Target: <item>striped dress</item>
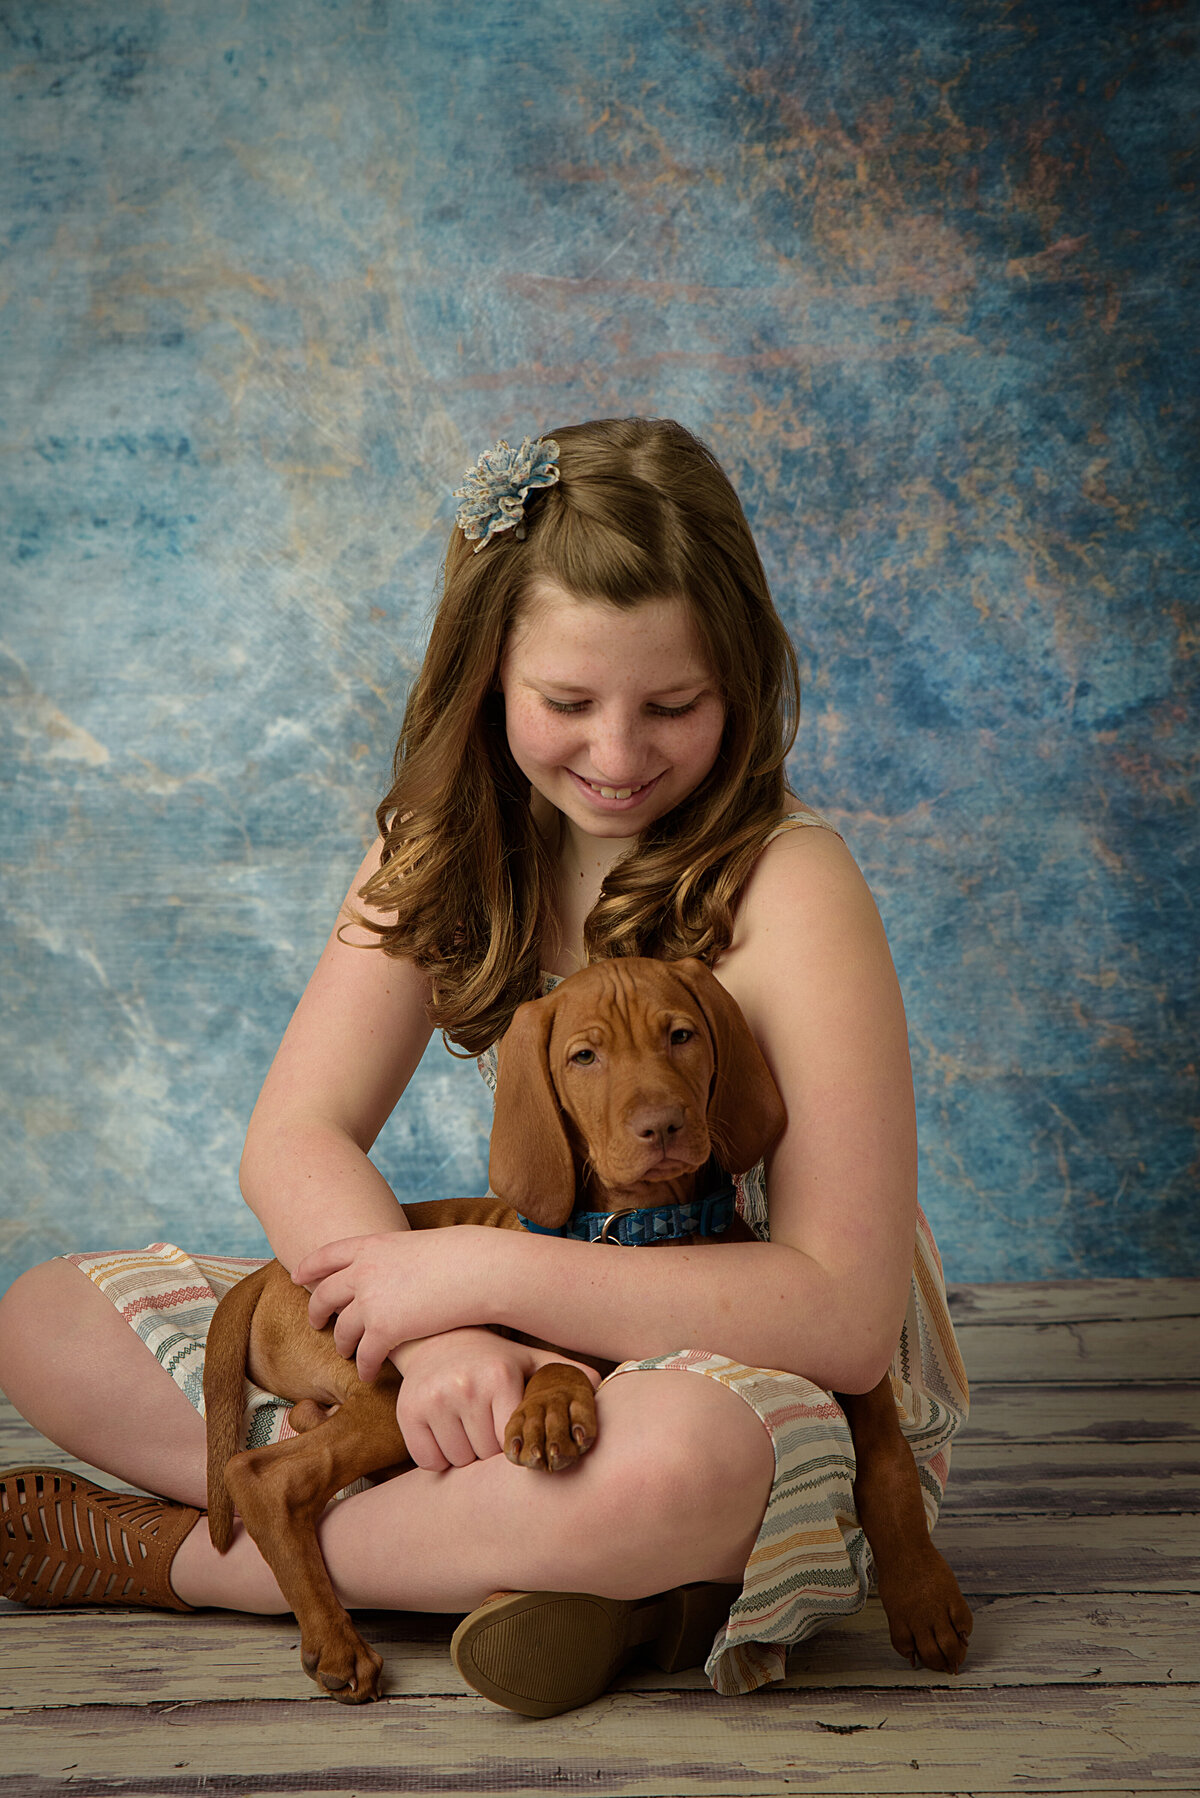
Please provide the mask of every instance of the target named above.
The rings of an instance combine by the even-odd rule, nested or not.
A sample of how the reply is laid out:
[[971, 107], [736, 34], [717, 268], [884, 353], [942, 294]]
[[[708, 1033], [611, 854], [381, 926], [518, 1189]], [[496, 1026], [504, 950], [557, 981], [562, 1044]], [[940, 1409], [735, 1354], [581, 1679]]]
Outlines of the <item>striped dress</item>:
[[[753, 1408], [770, 1436], [776, 1462], [772, 1490], [739, 1596], [712, 1645], [705, 1669], [716, 1691], [726, 1695], [745, 1693], [784, 1676], [788, 1647], [865, 1604], [871, 1577], [870, 1553], [854, 1507], [855, 1456], [847, 1419], [830, 1392], [795, 1374], [746, 1366], [704, 1349], [682, 1348], [670, 1354], [621, 1364], [608, 1379], [659, 1369], [689, 1372], [720, 1381]], [[208, 1326], [219, 1299], [239, 1278], [263, 1264], [261, 1259], [188, 1255], [173, 1244], [159, 1243], [140, 1251], [84, 1253], [67, 1257], [109, 1297], [199, 1412], [203, 1413], [203, 1361]], [[968, 1389], [948, 1310], [941, 1263], [928, 1222], [919, 1211], [908, 1307], [890, 1374], [900, 1422], [918, 1465], [929, 1528], [936, 1522], [948, 1474], [951, 1440], [967, 1416]], [[245, 1444], [255, 1446], [291, 1437], [287, 1401], [247, 1383]], [[738, 1211], [760, 1240], [770, 1239], [762, 1163], [736, 1181]], [[790, 817], [778, 828], [831, 827], [814, 812]], [[479, 1057], [481, 1072], [495, 1093], [495, 1049]]]

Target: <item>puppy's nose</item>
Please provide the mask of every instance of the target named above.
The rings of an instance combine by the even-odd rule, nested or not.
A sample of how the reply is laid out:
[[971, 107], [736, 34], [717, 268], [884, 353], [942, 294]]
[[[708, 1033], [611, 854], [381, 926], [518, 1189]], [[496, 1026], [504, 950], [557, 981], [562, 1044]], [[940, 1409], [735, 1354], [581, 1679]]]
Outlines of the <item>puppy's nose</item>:
[[686, 1120], [684, 1108], [678, 1105], [641, 1106], [632, 1112], [628, 1119], [628, 1126], [639, 1141], [649, 1145], [655, 1143], [664, 1155], [668, 1153], [674, 1139], [683, 1128]]

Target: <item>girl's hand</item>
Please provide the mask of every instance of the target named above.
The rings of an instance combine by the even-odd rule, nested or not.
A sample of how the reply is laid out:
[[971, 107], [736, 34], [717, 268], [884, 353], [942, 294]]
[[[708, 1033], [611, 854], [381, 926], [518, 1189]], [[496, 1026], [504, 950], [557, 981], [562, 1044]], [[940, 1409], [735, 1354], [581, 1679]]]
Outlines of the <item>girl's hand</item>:
[[376, 1379], [385, 1358], [400, 1344], [489, 1321], [487, 1297], [495, 1271], [496, 1239], [508, 1234], [481, 1226], [463, 1225], [450, 1229], [397, 1232], [351, 1238], [331, 1243], [305, 1257], [296, 1267], [292, 1279], [310, 1289], [309, 1322], [321, 1330], [335, 1314], [334, 1343], [341, 1356], [355, 1359], [360, 1377], [368, 1383]]
[[[520, 1401], [529, 1377], [546, 1363], [568, 1361], [567, 1357], [508, 1340], [485, 1329], [465, 1328], [402, 1344], [390, 1357], [403, 1377], [395, 1411], [409, 1453], [419, 1467], [438, 1472], [500, 1453], [507, 1421]], [[595, 1388], [599, 1381], [598, 1372], [574, 1360], [569, 1364], [581, 1367]]]

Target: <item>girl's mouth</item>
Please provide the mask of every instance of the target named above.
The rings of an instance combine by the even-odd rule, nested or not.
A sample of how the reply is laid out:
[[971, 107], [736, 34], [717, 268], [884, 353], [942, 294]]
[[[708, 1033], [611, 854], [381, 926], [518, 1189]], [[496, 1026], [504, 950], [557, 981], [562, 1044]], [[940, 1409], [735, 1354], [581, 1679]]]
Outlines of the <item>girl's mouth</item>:
[[571, 777], [589, 800], [607, 810], [634, 809], [652, 790], [663, 776], [656, 776], [649, 781], [637, 785], [618, 787], [591, 781], [567, 769]]

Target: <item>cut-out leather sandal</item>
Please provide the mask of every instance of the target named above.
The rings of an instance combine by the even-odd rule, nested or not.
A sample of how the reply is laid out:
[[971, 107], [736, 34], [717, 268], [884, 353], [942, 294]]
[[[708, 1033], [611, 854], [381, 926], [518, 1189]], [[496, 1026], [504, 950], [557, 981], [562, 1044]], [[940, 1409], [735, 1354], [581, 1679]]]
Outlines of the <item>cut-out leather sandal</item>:
[[452, 1661], [466, 1682], [489, 1701], [528, 1716], [546, 1718], [583, 1705], [600, 1696], [642, 1647], [661, 1670], [671, 1672], [703, 1663], [741, 1588], [737, 1585], [695, 1584], [637, 1601], [613, 1600], [595, 1595], [551, 1592], [496, 1594], [463, 1620], [451, 1638]]
[[169, 1568], [179, 1546], [201, 1515], [197, 1509], [129, 1492], [114, 1492], [52, 1467], [30, 1467], [12, 1471], [0, 1478], [0, 1540], [3, 1550], [0, 1590], [5, 1598], [36, 1608], [79, 1606], [141, 1606], [187, 1612], [195, 1608], [178, 1599], [169, 1582]]

